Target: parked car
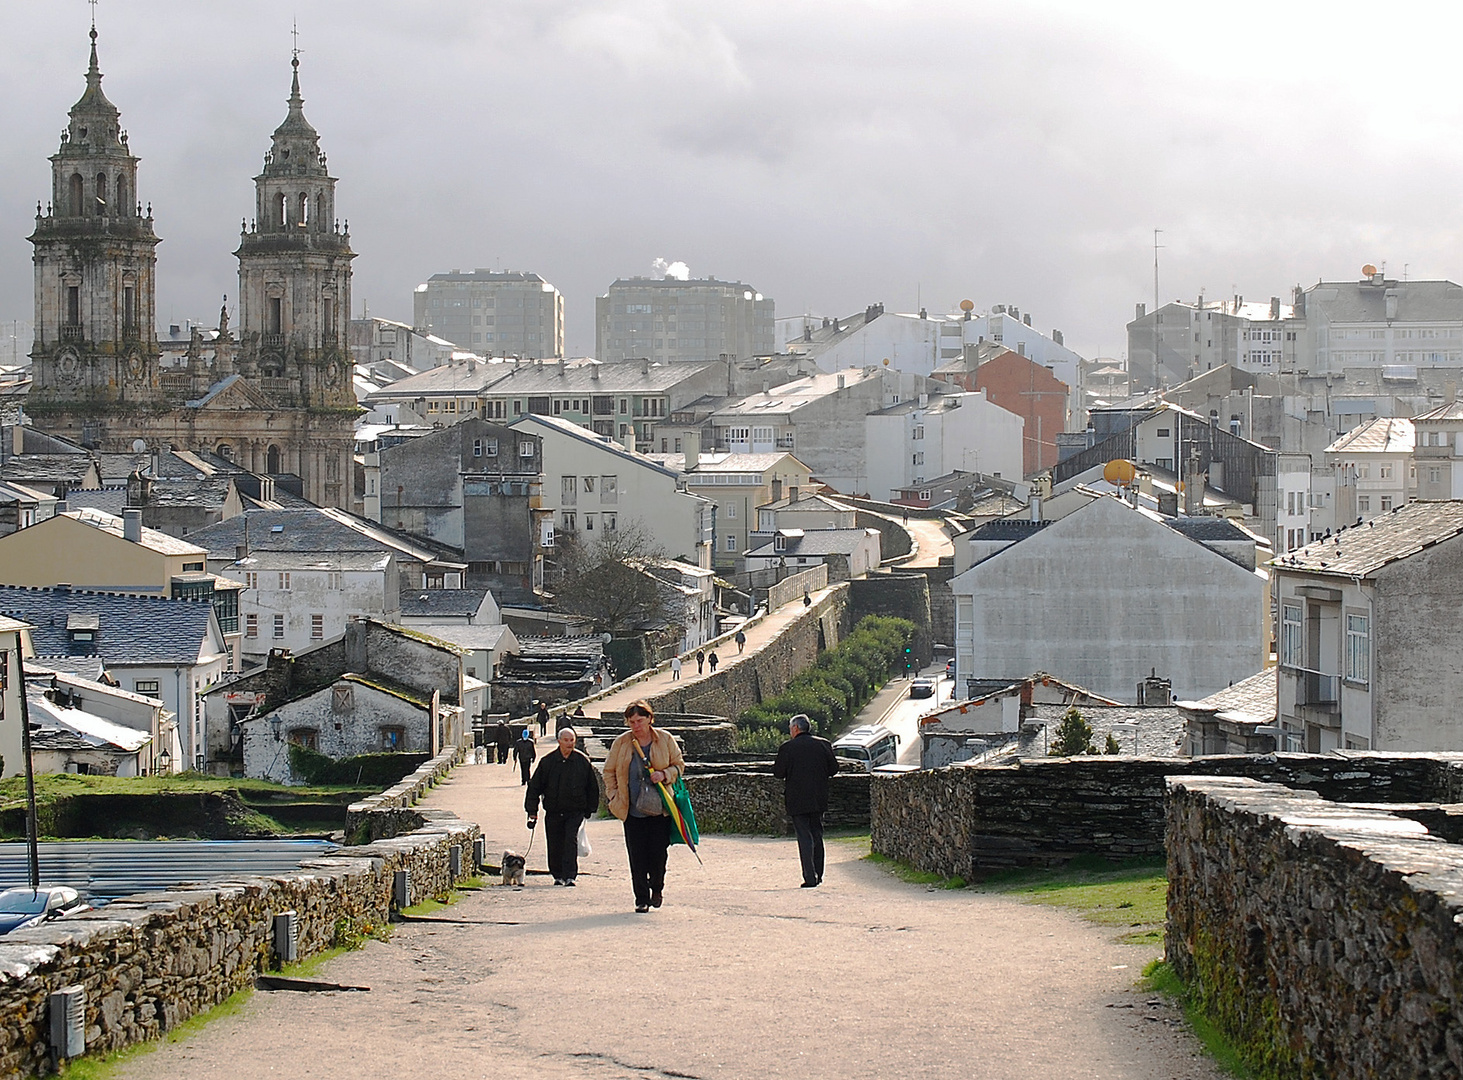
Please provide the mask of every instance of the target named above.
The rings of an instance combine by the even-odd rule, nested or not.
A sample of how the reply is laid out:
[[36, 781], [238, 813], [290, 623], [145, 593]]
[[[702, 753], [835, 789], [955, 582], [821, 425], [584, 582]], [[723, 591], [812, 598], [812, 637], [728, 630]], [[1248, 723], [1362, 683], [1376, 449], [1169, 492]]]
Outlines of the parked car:
[[956, 673], [955, 660], [952, 656], [947, 662], [945, 668], [945, 677], [953, 679]]
[[90, 909], [91, 905], [76, 889], [65, 886], [43, 886], [36, 891], [27, 887], [9, 888], [0, 893], [0, 935], [43, 922]]
[[911, 681], [909, 692], [910, 698], [933, 697], [936, 691], [937, 678], [929, 676], [920, 676]]
[[894, 764], [897, 760], [899, 739], [893, 732], [881, 725], [864, 725], [851, 729], [832, 743], [836, 756], [857, 760], [870, 772], [879, 766]]

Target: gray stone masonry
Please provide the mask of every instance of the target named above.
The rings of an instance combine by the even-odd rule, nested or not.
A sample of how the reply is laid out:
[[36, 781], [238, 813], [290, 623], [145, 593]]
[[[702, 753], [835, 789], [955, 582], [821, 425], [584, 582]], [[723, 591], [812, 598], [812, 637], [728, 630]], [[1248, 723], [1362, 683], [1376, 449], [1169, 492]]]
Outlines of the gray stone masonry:
[[1122, 757], [1051, 758], [998, 766], [958, 765], [942, 769], [874, 778], [871, 796], [872, 850], [930, 872], [967, 877], [1017, 867], [1060, 865], [1079, 855], [1095, 855], [1114, 860], [1163, 856], [1165, 777], [1175, 774], [1242, 776], [1314, 791], [1329, 799], [1363, 802], [1460, 803], [1463, 756], [1335, 752], [1325, 755], [1218, 756], [1189, 759]]
[[[66, 985], [82, 985], [86, 992], [86, 1044], [88, 1052], [113, 1050], [158, 1036], [252, 984], [256, 975], [273, 967], [272, 915], [289, 909], [298, 912], [300, 959], [332, 946], [342, 925], [356, 932], [385, 925], [391, 908], [394, 871], [409, 871], [412, 902], [443, 893], [451, 887], [450, 849], [461, 845], [463, 873], [471, 874], [471, 850], [480, 828], [445, 811], [429, 810], [416, 814], [414, 831], [357, 847], [349, 847], [304, 864], [300, 870], [271, 877], [251, 877], [198, 888], [132, 896], [75, 917], [7, 935], [0, 944], [0, 1078], [31, 1076], [50, 1071], [48, 994]], [[377, 813], [400, 814], [401, 805], [383, 805]]]
[[1167, 959], [1188, 983], [1211, 1018], [1254, 1063], [1278, 1078], [1457, 1078], [1463, 1069], [1463, 849], [1426, 833], [1415, 821], [1382, 810], [1327, 802], [1315, 794], [1240, 778], [1177, 776], [1169, 779]]

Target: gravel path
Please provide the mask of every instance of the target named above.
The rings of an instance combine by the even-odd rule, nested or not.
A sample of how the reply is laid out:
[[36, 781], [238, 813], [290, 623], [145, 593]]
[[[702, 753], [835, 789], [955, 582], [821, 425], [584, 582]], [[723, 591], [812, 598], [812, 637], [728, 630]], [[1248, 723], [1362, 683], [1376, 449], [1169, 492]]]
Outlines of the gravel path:
[[[673, 847], [663, 909], [635, 915], [618, 821], [591, 822], [593, 849], [575, 889], [558, 888], [536, 875], [522, 891], [494, 886], [470, 894], [443, 915], [462, 922], [399, 925], [391, 939], [329, 962], [318, 977], [372, 986], [370, 994], [257, 993], [239, 1013], [213, 1022], [194, 1038], [138, 1057], [117, 1071], [117, 1077], [452, 1078], [524, 1075], [539, 1078], [945, 1078], [1219, 1080], [1171, 1009], [1132, 988], [1152, 948], [1126, 946], [1069, 913], [1004, 897], [907, 885], [860, 858], [864, 848], [851, 840], [831, 842], [825, 885], [802, 891], [794, 842], [747, 837], [705, 837], [702, 868], [684, 849]], [[491, 852], [527, 844], [515, 768], [463, 766], [427, 800], [483, 823]], [[534, 843], [529, 868], [544, 868], [542, 839]]]

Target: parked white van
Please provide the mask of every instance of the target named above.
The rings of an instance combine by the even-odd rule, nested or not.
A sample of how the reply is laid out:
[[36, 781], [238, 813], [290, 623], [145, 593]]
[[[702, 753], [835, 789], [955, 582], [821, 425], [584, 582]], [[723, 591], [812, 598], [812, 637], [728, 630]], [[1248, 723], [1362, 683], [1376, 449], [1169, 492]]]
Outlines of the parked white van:
[[897, 763], [899, 739], [892, 731], [881, 725], [865, 725], [851, 729], [832, 743], [836, 756], [857, 760], [862, 763], [867, 771], [872, 772], [877, 766]]

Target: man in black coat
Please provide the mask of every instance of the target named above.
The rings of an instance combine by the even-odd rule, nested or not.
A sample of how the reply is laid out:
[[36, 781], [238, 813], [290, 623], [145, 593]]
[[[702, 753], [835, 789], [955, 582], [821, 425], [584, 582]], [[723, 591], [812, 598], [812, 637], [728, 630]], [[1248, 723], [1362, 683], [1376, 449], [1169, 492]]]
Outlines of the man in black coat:
[[596, 770], [586, 755], [575, 749], [576, 733], [571, 726], [558, 731], [558, 748], [542, 757], [528, 784], [525, 802], [529, 829], [535, 828], [540, 798], [544, 807], [548, 867], [556, 885], [574, 886], [578, 870], [578, 831], [581, 823], [599, 808], [600, 790]]
[[496, 759], [499, 764], [507, 763], [512, 742], [511, 730], [505, 721], [499, 720], [495, 727], [494, 739], [497, 755]]
[[829, 742], [812, 734], [809, 716], [798, 714], [789, 719], [790, 739], [780, 747], [773, 768], [773, 775], [785, 781], [785, 805], [797, 835], [803, 877], [802, 888], [816, 887], [822, 882], [824, 867], [823, 816], [828, 806], [829, 779], [839, 771], [838, 761]]
[[520, 767], [521, 775], [521, 785], [528, 785], [536, 754], [536, 744], [529, 728], [525, 727], [522, 731], [521, 736], [513, 745], [512, 751]]

